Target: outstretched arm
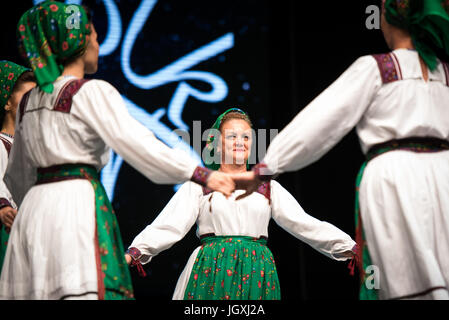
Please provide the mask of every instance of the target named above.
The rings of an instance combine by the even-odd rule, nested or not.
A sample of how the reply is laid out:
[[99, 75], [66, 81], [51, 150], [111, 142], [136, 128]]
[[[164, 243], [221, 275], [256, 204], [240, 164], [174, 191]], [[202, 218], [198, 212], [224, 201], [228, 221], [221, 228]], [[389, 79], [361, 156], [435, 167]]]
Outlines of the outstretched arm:
[[156, 138], [153, 133], [130, 115], [120, 94], [114, 87], [105, 81], [97, 80], [91, 80], [85, 84], [73, 98], [74, 104], [71, 113], [84, 121], [102, 138], [104, 142], [118, 153], [132, 166], [153, 182], [161, 184], [169, 184], [180, 183], [190, 180], [200, 184], [205, 185], [214, 190], [219, 191], [229, 196], [234, 189], [234, 184], [231, 178], [221, 172], [212, 172], [205, 168], [198, 167], [195, 161], [183, 151], [172, 149]]
[[[274, 175], [289, 171], [296, 171], [318, 160], [341, 140], [362, 118], [381, 84], [380, 74], [375, 59], [370, 56], [364, 56], [355, 61], [338, 79], [300, 112], [295, 117], [271, 142], [264, 158], [259, 165], [258, 172], [247, 173], [233, 177], [238, 188], [245, 189], [249, 191], [257, 189], [256, 185], [265, 179], [269, 179]], [[264, 166], [266, 172], [260, 170]]]
[[148, 263], [151, 259], [162, 251], [167, 249], [180, 240], [185, 236], [196, 222], [199, 212], [199, 201], [202, 194], [202, 188], [189, 181], [181, 186], [181, 187], [154, 221], [135, 237], [127, 252], [126, 259], [129, 264], [133, 259], [144, 264]]
[[336, 260], [346, 260], [355, 256], [356, 245], [355, 241], [347, 234], [335, 226], [327, 222], [321, 221], [307, 214], [302, 208], [293, 196], [278, 183], [274, 179], [271, 183], [272, 216], [278, 225], [300, 240], [308, 244], [315, 249], [325, 255]]

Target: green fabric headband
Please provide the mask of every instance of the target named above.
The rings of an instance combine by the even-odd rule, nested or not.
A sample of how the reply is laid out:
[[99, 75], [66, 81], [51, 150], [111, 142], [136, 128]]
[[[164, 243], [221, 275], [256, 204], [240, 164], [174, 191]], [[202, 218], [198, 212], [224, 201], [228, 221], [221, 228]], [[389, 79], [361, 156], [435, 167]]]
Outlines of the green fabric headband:
[[81, 56], [86, 50], [91, 30], [87, 15], [82, 6], [71, 4], [66, 4], [54, 1], [45, 1], [35, 6], [23, 14], [18, 23], [17, 35], [18, 37], [19, 51], [23, 57], [28, 61], [35, 75], [38, 85], [44, 92], [53, 93], [53, 83], [61, 74], [63, 70], [63, 63], [68, 59], [74, 57]]
[[27, 71], [32, 71], [27, 68], [9, 61], [3, 60], [0, 63], [0, 116], [4, 111], [4, 107], [9, 99], [13, 91], [15, 83], [22, 74]]
[[408, 30], [411, 36], [416, 49], [430, 70], [434, 70], [437, 65], [437, 56], [429, 44], [442, 49], [449, 56], [449, 0], [383, 0], [383, 8], [387, 22], [400, 28]]
[[[211, 129], [216, 129], [209, 133], [206, 144], [205, 165], [208, 168], [212, 170], [218, 170], [220, 167], [220, 163], [216, 163], [214, 158], [215, 154], [216, 147], [219, 140], [216, 134], [220, 127], [224, 116], [231, 112], [237, 112], [242, 114], [247, 115], [244, 111], [238, 108], [230, 108], [221, 114], [216, 120], [213, 125]], [[221, 162], [221, 157], [220, 160]]]

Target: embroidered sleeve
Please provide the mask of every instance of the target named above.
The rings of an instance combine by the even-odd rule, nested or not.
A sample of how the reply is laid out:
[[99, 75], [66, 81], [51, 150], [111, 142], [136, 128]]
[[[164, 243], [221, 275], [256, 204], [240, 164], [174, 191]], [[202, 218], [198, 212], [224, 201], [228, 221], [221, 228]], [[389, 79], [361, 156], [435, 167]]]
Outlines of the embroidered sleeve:
[[132, 257], [132, 260], [130, 266], [133, 267], [137, 267], [138, 273], [141, 277], [145, 277], [146, 276], [146, 272], [144, 270], [140, 260], [139, 259], [142, 255], [139, 249], [138, 249], [134, 247], [130, 247], [126, 252], [128, 254]]
[[204, 187], [206, 187], [208, 178], [212, 172], [212, 170], [208, 169], [203, 167], [197, 166], [190, 180]]

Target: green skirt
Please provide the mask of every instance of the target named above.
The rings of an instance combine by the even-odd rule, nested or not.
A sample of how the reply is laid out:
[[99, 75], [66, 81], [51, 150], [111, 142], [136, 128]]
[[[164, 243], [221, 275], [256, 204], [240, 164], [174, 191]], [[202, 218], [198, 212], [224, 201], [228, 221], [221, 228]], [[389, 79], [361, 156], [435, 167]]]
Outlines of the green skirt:
[[184, 297], [185, 300], [280, 300], [280, 287], [274, 259], [271, 252], [266, 245], [266, 240], [245, 236], [210, 236], [201, 240], [202, 245], [194, 263]]

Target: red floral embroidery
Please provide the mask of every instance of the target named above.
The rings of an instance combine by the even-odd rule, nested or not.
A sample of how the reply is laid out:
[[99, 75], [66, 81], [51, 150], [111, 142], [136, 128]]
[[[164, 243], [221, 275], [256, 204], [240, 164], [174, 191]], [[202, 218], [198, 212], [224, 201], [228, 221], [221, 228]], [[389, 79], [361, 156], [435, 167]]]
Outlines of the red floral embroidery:
[[5, 198], [0, 198], [0, 209], [5, 207], [8, 206], [12, 207], [11, 203]]
[[197, 183], [203, 186], [205, 186], [207, 185], [207, 181], [209, 176], [212, 172], [211, 170], [203, 167], [199, 167], [199, 165], [195, 170], [191, 178], [192, 181]]
[[21, 32], [25, 31], [25, 27], [22, 23], [19, 27], [19, 31], [23, 31]]
[[62, 47], [63, 51], [66, 51], [68, 49], [68, 45], [67, 41], [65, 41], [62, 43]]
[[125, 296], [129, 298], [134, 298], [133, 292], [127, 289], [123, 286], [120, 286], [120, 289], [123, 293], [124, 291]]
[[14, 73], [10, 73], [8, 76], [8, 80], [12, 80], [14, 77]]
[[50, 9], [54, 12], [56, 12], [58, 10], [58, 6], [54, 4], [52, 4], [51, 6], [50, 4]]
[[400, 67], [398, 63], [395, 63], [395, 57], [393, 53], [388, 53], [386, 54], [378, 54], [372, 55], [376, 61], [378, 65], [378, 67], [383, 83], [388, 83], [403, 79], [401, 77]]

